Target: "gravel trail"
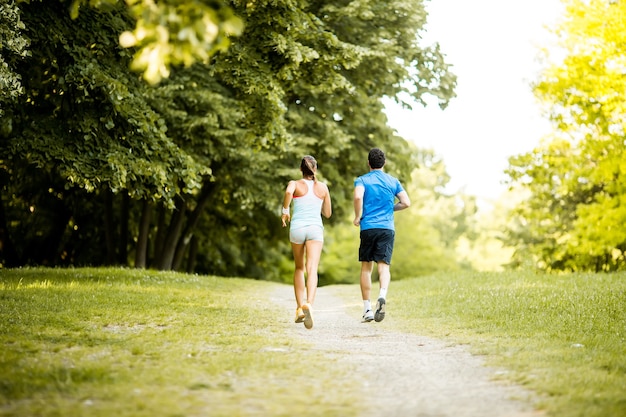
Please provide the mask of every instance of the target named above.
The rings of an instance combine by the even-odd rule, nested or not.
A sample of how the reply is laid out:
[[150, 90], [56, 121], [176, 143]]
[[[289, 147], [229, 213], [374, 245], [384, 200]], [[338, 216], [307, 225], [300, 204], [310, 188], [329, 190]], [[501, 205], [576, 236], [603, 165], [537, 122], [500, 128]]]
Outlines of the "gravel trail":
[[[416, 335], [390, 330], [390, 323], [393, 319], [393, 295], [390, 291], [386, 317], [382, 322], [361, 323], [360, 293], [354, 293], [354, 302], [345, 303], [345, 288], [332, 286], [318, 288], [314, 312], [314, 329], [306, 330], [302, 324], [292, 323], [294, 336], [313, 345], [312, 349], [319, 350], [332, 357], [349, 363], [355, 367], [357, 374], [362, 376], [360, 385], [352, 383], [366, 405], [367, 412], [364, 417], [392, 416], [411, 417], [537, 417], [544, 416], [542, 412], [534, 410], [531, 404], [532, 394], [519, 387], [495, 381], [494, 376], [501, 371], [485, 366], [481, 357], [470, 354], [466, 347], [458, 345], [454, 346], [442, 341]], [[292, 321], [295, 305], [292, 286], [283, 286], [272, 295], [272, 301], [285, 309], [285, 321]], [[355, 375], [350, 375], [345, 378], [352, 381]]]

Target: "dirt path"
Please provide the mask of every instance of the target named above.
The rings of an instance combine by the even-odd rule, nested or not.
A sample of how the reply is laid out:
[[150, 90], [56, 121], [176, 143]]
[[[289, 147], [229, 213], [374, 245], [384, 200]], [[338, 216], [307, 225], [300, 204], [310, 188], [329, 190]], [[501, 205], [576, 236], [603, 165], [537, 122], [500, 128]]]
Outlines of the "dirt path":
[[[363, 376], [362, 383], [353, 387], [360, 392], [367, 407], [366, 417], [390, 416], [415, 417], [535, 417], [543, 415], [530, 407], [530, 394], [520, 388], [492, 381], [498, 370], [485, 367], [480, 357], [471, 355], [464, 346], [451, 346], [439, 340], [389, 330], [393, 314], [393, 304], [388, 305], [387, 316], [384, 322], [361, 323], [361, 306], [358, 293], [353, 294], [355, 302], [346, 303], [345, 287], [322, 287], [318, 291], [314, 313], [315, 324], [313, 330], [306, 330], [302, 324], [293, 324], [294, 335], [313, 344], [313, 348], [354, 364], [358, 374]], [[295, 308], [292, 287], [284, 286], [273, 294], [273, 301], [288, 310], [285, 320], [293, 320], [291, 314]]]

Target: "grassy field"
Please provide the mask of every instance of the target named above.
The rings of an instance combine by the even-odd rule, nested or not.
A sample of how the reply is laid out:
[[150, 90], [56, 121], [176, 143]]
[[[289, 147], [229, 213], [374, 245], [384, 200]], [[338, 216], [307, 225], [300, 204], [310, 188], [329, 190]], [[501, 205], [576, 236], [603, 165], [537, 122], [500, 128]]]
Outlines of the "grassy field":
[[[122, 269], [21, 269], [0, 271], [0, 416], [294, 416], [362, 416], [351, 387], [336, 383], [333, 376], [347, 371], [342, 364], [309, 350], [305, 362], [290, 336], [291, 325], [275, 318], [286, 314], [263, 302], [277, 283]], [[626, 275], [542, 275], [511, 273], [466, 273], [393, 281], [389, 294], [389, 324], [403, 330], [470, 345], [473, 352], [485, 355], [489, 363], [510, 371], [502, 376], [541, 393], [541, 404], [552, 417], [626, 417]], [[315, 363], [315, 378], [306, 371], [306, 364]]]
[[[308, 350], [305, 362], [289, 335], [289, 327], [275, 318], [286, 313], [274, 310], [265, 302], [266, 296], [277, 284], [258, 281], [115, 269], [24, 269], [0, 271], [0, 416], [100, 416], [132, 417], [151, 416], [248, 416], [339, 415], [351, 417], [359, 413], [356, 400], [346, 386], [340, 386], [332, 380], [333, 372], [341, 371], [341, 365]], [[304, 370], [308, 362], [316, 364], [314, 378]]]
[[457, 343], [469, 343], [474, 353], [487, 355], [488, 363], [510, 370], [504, 377], [542, 394], [541, 404], [550, 416], [569, 417], [626, 417], [626, 274], [586, 274], [542, 275], [510, 273], [479, 273], [435, 276], [392, 283], [393, 303], [390, 308], [406, 330], [451, 340]]

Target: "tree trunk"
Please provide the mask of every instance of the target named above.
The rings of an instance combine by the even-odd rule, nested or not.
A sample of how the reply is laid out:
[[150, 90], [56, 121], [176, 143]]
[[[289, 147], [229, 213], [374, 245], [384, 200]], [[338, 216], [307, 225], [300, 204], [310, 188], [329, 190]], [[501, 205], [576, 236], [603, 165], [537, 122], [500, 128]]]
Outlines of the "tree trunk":
[[215, 183], [207, 180], [204, 183], [197, 201], [196, 207], [189, 216], [185, 229], [180, 240], [177, 245], [173, 261], [172, 268], [174, 270], [179, 270], [186, 250], [192, 238], [200, 217], [203, 212], [215, 189]]
[[193, 236], [190, 243], [189, 248], [189, 252], [187, 260], [187, 267], [186, 272], [190, 274], [195, 273], [196, 257], [197, 253], [199, 244], [197, 236]]
[[119, 239], [118, 260], [118, 264], [126, 266], [128, 263], [128, 248], [129, 214], [130, 198], [128, 194], [124, 193], [122, 196], [120, 220], [120, 235]]
[[107, 265], [113, 265], [115, 261], [115, 256], [114, 233], [115, 228], [113, 225], [113, 197], [112, 193], [109, 189], [105, 189], [103, 195], [104, 193], [104, 226], [106, 249], [106, 261]]
[[[9, 230], [7, 226], [6, 216], [3, 201], [0, 193], [0, 257], [1, 255], [0, 264], [4, 262], [3, 266], [11, 268], [14, 267], [21, 266], [18, 253], [9, 234]], [[0, 192], [1, 194], [2, 187], [0, 187]]]
[[166, 236], [166, 220], [165, 222], [166, 214], [166, 210], [163, 204], [159, 204], [157, 209], [158, 211], [157, 220], [155, 241], [153, 251], [153, 258], [151, 263], [153, 267], [158, 263], [163, 251], [164, 244]]
[[74, 263], [71, 258], [72, 250], [66, 251], [66, 247], [63, 244], [63, 238], [67, 231], [69, 222], [72, 217], [72, 213], [65, 205], [63, 201], [55, 200], [51, 204], [54, 214], [50, 231], [44, 238], [39, 247], [33, 252], [35, 263], [48, 266], [57, 265], [61, 262], [65, 262]]
[[182, 230], [186, 212], [186, 203], [184, 199], [179, 198], [176, 204], [176, 208], [170, 220], [170, 224], [165, 238], [162, 252], [160, 256], [156, 261], [156, 268], [160, 270], [172, 270], [173, 260], [179, 238]]
[[147, 265], [148, 235], [149, 235], [152, 209], [152, 204], [147, 200], [142, 200], [142, 211], [139, 226], [138, 239], [136, 247], [135, 260], [135, 268], [145, 269]]

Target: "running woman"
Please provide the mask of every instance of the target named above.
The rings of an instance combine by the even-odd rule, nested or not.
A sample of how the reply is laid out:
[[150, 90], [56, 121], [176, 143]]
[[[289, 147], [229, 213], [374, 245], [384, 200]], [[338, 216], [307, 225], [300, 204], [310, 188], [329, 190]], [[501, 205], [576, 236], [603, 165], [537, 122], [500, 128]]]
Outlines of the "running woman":
[[[327, 218], [331, 216], [332, 212], [330, 192], [326, 184], [316, 179], [317, 163], [313, 156], [307, 155], [301, 160], [300, 168], [302, 175], [302, 179], [289, 181], [285, 191], [282, 209], [282, 224], [284, 228], [290, 223], [289, 236], [293, 252], [295, 267], [293, 278], [295, 298], [297, 303], [295, 322], [299, 323], [303, 322], [305, 327], [310, 330], [313, 326], [313, 306], [318, 283], [318, 270], [324, 239], [324, 228], [321, 215]], [[290, 215], [290, 205], [293, 200], [293, 215]]]

